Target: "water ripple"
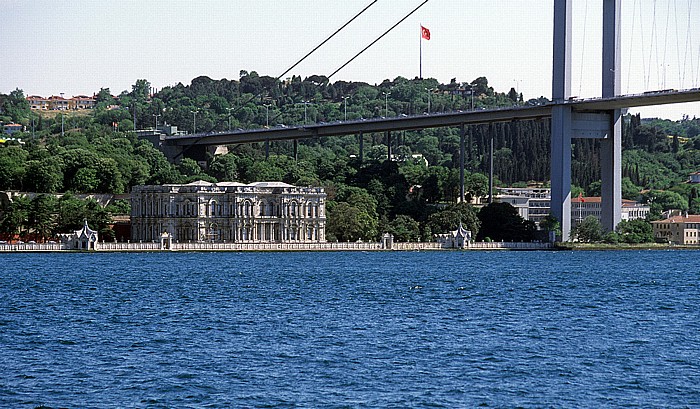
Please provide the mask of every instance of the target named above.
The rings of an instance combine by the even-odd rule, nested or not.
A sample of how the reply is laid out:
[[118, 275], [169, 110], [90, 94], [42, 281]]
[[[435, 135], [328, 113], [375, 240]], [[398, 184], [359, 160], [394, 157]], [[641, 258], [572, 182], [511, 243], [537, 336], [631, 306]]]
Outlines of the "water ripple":
[[0, 290], [0, 407], [170, 408], [409, 407], [700, 407], [700, 274], [695, 267], [699, 252], [517, 252], [331, 253], [13, 254], [3, 256]]

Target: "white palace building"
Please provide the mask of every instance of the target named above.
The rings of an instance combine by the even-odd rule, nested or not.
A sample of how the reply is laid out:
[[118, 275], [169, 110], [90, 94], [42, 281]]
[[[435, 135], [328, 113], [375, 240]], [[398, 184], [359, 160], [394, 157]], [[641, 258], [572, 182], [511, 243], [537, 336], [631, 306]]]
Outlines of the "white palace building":
[[188, 184], [177, 184], [134, 186], [131, 195], [131, 241], [160, 241], [165, 233], [175, 242], [229, 242], [252, 243], [325, 243], [325, 205], [326, 195], [322, 187], [298, 187], [280, 182], [259, 182], [248, 184], [233, 182], [210, 183], [202, 180]]

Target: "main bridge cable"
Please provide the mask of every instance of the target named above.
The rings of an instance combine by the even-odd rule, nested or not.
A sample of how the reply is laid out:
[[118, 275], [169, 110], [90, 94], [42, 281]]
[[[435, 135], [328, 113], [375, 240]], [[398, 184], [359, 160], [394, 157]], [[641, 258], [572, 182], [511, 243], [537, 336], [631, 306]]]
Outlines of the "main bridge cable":
[[329, 79], [349, 64], [368, 49], [390, 32], [419, 9], [426, 4], [430, 0], [426, 0], [419, 5], [404, 17], [396, 23], [376, 39], [359, 52], [344, 64], [328, 76]]
[[[281, 74], [275, 78], [275, 83], [286, 74], [297, 66], [334, 37], [360, 16], [372, 6], [380, 0], [374, 0], [364, 8], [314, 48]], [[243, 106], [262, 95], [262, 91], [249, 98], [233, 110], [233, 114], [234, 114], [241, 110]], [[201, 137], [196, 140], [191, 146], [193, 146], [206, 136], [206, 134], [210, 133], [222, 122], [220, 121], [212, 127]], [[183, 154], [190, 147], [188, 147], [174, 157], [176, 158]]]
[[[285, 75], [297, 66], [330, 40], [351, 23], [355, 20], [373, 5], [378, 2], [378, 0], [374, 0], [339, 28], [322, 42], [310, 51], [281, 74], [276, 77], [274, 81], [275, 83], [281, 79]], [[233, 112], [234, 114], [240, 110], [244, 106], [256, 98], [262, 95], [262, 91], [249, 98], [237, 107]]]
[[[392, 26], [358, 53], [328, 76], [326, 77], [329, 79], [349, 64], [368, 49], [380, 40], [414, 13], [430, 0], [426, 0], [419, 5], [400, 20]], [[272, 118], [273, 119], [278, 117], [282, 114], [279, 113]]]

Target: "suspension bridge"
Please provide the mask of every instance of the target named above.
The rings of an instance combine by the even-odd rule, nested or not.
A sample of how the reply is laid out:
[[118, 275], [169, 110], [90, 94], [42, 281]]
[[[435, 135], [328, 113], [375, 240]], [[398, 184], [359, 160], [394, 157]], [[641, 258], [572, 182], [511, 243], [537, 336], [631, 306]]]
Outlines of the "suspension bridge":
[[621, 95], [622, 74], [621, 67], [621, 0], [603, 0], [603, 25], [601, 77], [602, 81], [601, 97], [581, 99], [572, 96], [572, 0], [554, 0], [554, 13], [552, 102], [536, 106], [518, 106], [507, 108], [345, 121], [256, 129], [204, 133], [164, 137], [160, 142], [162, 150], [172, 159], [186, 152], [188, 156], [200, 157], [208, 146], [274, 141], [294, 141], [296, 154], [296, 141], [301, 139], [355, 134], [359, 135], [361, 153], [364, 133], [387, 133], [388, 155], [391, 159], [391, 132], [442, 127], [460, 127], [460, 173], [461, 183], [460, 196], [464, 199], [465, 126], [522, 120], [551, 119], [551, 185], [552, 191], [551, 212], [561, 223], [560, 240], [568, 241], [571, 228], [571, 138], [593, 138], [601, 140], [602, 224], [608, 230], [613, 231], [621, 219], [621, 126], [622, 110], [629, 108], [700, 101], [700, 89], [651, 91], [639, 94]]

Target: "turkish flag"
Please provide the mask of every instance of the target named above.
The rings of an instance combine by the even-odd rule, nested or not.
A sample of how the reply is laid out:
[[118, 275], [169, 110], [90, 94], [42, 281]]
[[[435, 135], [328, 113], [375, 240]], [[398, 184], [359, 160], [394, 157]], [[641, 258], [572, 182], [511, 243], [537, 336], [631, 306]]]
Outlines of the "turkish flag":
[[423, 39], [430, 40], [430, 31], [426, 28], [421, 25], [421, 35]]

